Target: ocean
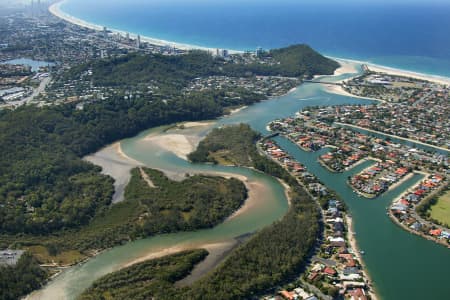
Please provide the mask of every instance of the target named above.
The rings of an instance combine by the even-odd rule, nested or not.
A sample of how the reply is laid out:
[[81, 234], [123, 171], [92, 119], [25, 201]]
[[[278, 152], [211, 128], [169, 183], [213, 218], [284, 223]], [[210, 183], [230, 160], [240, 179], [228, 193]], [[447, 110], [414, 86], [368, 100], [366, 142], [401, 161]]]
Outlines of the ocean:
[[239, 50], [253, 50], [260, 46], [266, 49], [282, 47], [298, 43], [306, 43], [322, 53], [331, 56], [359, 60], [381, 65], [417, 72], [450, 77], [450, 1], [424, 1], [406, 0], [380, 1], [368, 0], [364, 1], [348, 0], [339, 1], [321, 0], [279, 0], [275, 1], [255, 0], [134, 0], [121, 1], [101, 0], [68, 0], [60, 6], [63, 12], [88, 22], [154, 38], [212, 48], [221, 48]]

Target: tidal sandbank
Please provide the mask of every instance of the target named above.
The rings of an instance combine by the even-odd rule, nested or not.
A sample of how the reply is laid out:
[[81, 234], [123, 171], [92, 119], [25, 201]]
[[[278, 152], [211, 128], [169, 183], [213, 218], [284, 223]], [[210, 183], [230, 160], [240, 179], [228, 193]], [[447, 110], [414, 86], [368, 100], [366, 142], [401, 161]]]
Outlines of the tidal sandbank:
[[131, 169], [144, 164], [127, 156], [121, 149], [120, 142], [115, 143], [106, 147], [95, 153], [84, 157], [84, 160], [88, 161], [102, 168], [102, 174], [109, 175], [115, 180], [114, 184], [115, 190], [112, 201], [114, 204], [124, 200], [124, 190], [131, 177]]

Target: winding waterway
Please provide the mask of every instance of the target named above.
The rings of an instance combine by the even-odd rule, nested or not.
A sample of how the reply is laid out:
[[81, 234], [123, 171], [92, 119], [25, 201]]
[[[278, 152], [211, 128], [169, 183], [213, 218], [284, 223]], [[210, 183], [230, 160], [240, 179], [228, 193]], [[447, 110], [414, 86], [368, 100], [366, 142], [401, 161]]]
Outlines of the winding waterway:
[[[377, 291], [383, 299], [445, 299], [450, 293], [450, 285], [447, 284], [450, 273], [450, 252], [443, 247], [404, 231], [392, 223], [386, 214], [386, 208], [393, 199], [421, 178], [417, 175], [399, 187], [374, 200], [369, 200], [357, 197], [345, 183], [347, 176], [363, 169], [369, 162], [358, 166], [349, 172], [342, 174], [333, 174], [327, 171], [316, 162], [321, 152], [307, 154], [285, 139], [278, 136], [277, 142], [301, 162], [326, 185], [337, 192], [347, 204], [352, 215], [359, 245], [366, 253], [364, 259]], [[208, 172], [217, 172], [237, 174], [246, 176], [249, 182], [263, 183], [265, 189], [256, 206], [229, 220], [211, 229], [182, 233], [162, 235], [129, 243], [104, 252], [84, 264], [66, 270], [36, 295], [34, 299], [74, 299], [96, 279], [123, 266], [139, 257], [175, 247], [193, 247], [199, 245], [228, 242], [239, 236], [262, 228], [281, 218], [286, 213], [288, 206], [283, 187], [273, 178], [245, 168], [204, 165], [194, 165], [148, 142], [145, 138], [151, 131], [145, 131], [137, 136], [121, 142], [122, 149], [125, 154], [151, 167], [179, 173]], [[371, 101], [327, 93], [322, 86], [317, 84], [304, 84], [289, 94], [253, 105], [231, 116], [220, 119], [213, 126], [244, 122], [261, 132], [266, 133], [266, 125], [270, 120], [289, 116], [301, 109], [311, 105], [365, 104]], [[327, 80], [338, 80], [350, 76], [348, 74], [337, 77], [323, 77]], [[205, 128], [200, 134], [204, 135], [209, 128]]]

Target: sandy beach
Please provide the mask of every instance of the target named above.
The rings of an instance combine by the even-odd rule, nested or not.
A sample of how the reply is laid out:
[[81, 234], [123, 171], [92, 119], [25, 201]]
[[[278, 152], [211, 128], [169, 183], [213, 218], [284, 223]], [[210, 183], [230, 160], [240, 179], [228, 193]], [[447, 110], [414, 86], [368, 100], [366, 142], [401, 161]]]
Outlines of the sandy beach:
[[346, 91], [340, 86], [336, 85], [324, 84], [323, 86], [325, 87], [326, 91], [330, 93], [344, 96], [361, 99], [377, 101], [382, 102], [386, 102], [383, 100], [375, 98], [365, 97], [354, 95]]
[[185, 122], [180, 125], [181, 126], [183, 126], [185, 128], [190, 128], [201, 127], [210, 126], [214, 124], [216, 122], [212, 121], [193, 121], [189, 122]]
[[[229, 116], [237, 113], [248, 107], [249, 106], [243, 106], [230, 110], [229, 114], [228, 114]], [[292, 89], [292, 90], [296, 90], [294, 89], [296, 88]]]
[[369, 69], [372, 71], [383, 73], [387, 73], [389, 74], [408, 77], [439, 83], [439, 84], [450, 85], [450, 78], [439, 76], [425, 74], [409, 71], [392, 68], [389, 67], [372, 64], [367, 64]]
[[341, 63], [342, 61], [359, 65], [363, 65], [363, 64], [367, 65], [369, 69], [375, 72], [388, 73], [394, 75], [409, 77], [418, 79], [423, 80], [427, 80], [433, 82], [439, 83], [441, 84], [450, 85], [450, 77], [441, 76], [411, 71], [380, 65], [369, 62], [346, 58], [335, 57], [327, 56], [331, 59], [333, 59]]
[[184, 122], [172, 127], [161, 133], [152, 133], [145, 137], [143, 141], [154, 144], [159, 148], [175, 154], [177, 156], [187, 161], [187, 155], [195, 150], [201, 138], [198, 134], [197, 130], [207, 129], [216, 123], [213, 121], [198, 121], [196, 122]]
[[243, 181], [248, 191], [248, 197], [242, 206], [230, 216], [225, 221], [231, 220], [249, 211], [258, 206], [262, 195], [269, 191], [267, 189], [262, 183], [258, 182], [248, 181], [245, 177], [245, 180], [241, 180], [244, 178], [236, 178]]
[[[55, 16], [76, 25], [94, 30], [101, 31], [103, 30], [103, 26], [96, 24], [91, 23], [75, 17], [70, 15], [66, 13], [61, 10], [61, 6], [64, 4], [65, 0], [62, 0], [58, 2], [53, 4], [49, 8], [49, 12]], [[207, 51], [211, 52], [215, 52], [217, 48], [212, 48], [182, 43], [149, 37], [142, 35], [140, 37], [142, 42], [145, 42], [153, 45], [160, 46], [166, 46], [176, 48], [182, 50], [194, 50], [194, 49]], [[138, 35], [130, 32], [128, 33], [122, 30], [107, 27], [108, 30], [115, 34], [119, 34], [124, 37], [128, 34], [133, 39], [137, 39]], [[243, 51], [228, 49], [230, 54], [243, 53]]]
[[357, 74], [359, 71], [358, 64], [350, 61], [348, 60], [337, 58], [331, 58], [337, 61], [340, 65], [340, 67], [334, 71], [334, 76], [339, 76], [345, 74]]
[[173, 153], [182, 159], [187, 160], [187, 155], [195, 150], [195, 146], [193, 142], [184, 135], [180, 134], [165, 134], [163, 135], [152, 135], [145, 138], [145, 141], [153, 144], [163, 149]]
[[128, 262], [119, 267], [120, 269], [125, 268], [130, 266], [144, 261], [161, 257], [174, 254], [183, 251], [202, 248], [208, 250], [208, 252], [213, 253], [216, 251], [228, 246], [233, 243], [231, 240], [230, 242], [226, 242], [210, 244], [190, 244], [188, 243], [164, 249], [144, 255], [138, 258]]

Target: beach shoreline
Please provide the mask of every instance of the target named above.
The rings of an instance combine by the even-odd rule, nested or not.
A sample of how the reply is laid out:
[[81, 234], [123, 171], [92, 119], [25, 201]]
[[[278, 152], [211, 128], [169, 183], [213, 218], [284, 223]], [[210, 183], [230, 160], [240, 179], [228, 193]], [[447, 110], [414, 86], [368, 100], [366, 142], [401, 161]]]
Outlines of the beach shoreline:
[[331, 56], [325, 56], [331, 59], [338, 61], [342, 61], [359, 65], [366, 65], [371, 71], [383, 73], [387, 73], [393, 75], [408, 77], [414, 78], [416, 79], [425, 80], [442, 84], [446, 85], [450, 85], [450, 77], [438, 75], [424, 73], [392, 67], [377, 64], [366, 61], [359, 60], [348, 58], [335, 57]]
[[[128, 32], [121, 30], [113, 28], [107, 27], [108, 30], [115, 34], [119, 34], [123, 37], [127, 36], [127, 33], [132, 39], [136, 39], [139, 35], [142, 42], [146, 42], [152, 45], [161, 46], [167, 46], [182, 50], [202, 50], [211, 52], [215, 52], [216, 48], [207, 47], [165, 40], [137, 34], [132, 32]], [[98, 31], [102, 31], [104, 28], [104, 26], [86, 21], [70, 15], [61, 10], [61, 6], [68, 0], [61, 0], [49, 6], [48, 11], [53, 15], [61, 19], [78, 26]], [[237, 50], [231, 49], [227, 49], [230, 54], [243, 53], [244, 51]]]
[[[334, 57], [335, 56], [324, 55], [329, 58], [338, 61], [342, 66], [336, 70], [334, 76], [339, 76], [344, 74], [359, 73], [355, 66], [350, 66], [351, 64], [360, 65], [364, 64], [368, 66], [370, 70], [377, 72], [386, 73], [394, 75], [409, 77], [435, 82], [446, 85], [450, 85], [450, 77], [441, 76], [396, 68], [372, 63], [368, 61], [364, 61], [350, 58]], [[61, 10], [61, 6], [66, 0], [61, 0], [51, 5], [48, 10], [53, 15], [70, 23], [83, 27], [99, 31], [103, 30], [103, 26], [98, 24], [91, 23], [70, 15]], [[142, 35], [141, 40], [150, 44], [158, 46], [168, 46], [183, 50], [202, 50], [215, 52], [217, 48], [201, 46], [197, 45], [177, 42]], [[106, 28], [114, 33], [117, 33], [125, 37], [128, 33], [131, 38], [137, 39], [138, 34], [113, 28]], [[231, 49], [227, 49], [230, 54], [245, 53], [241, 50]]]

